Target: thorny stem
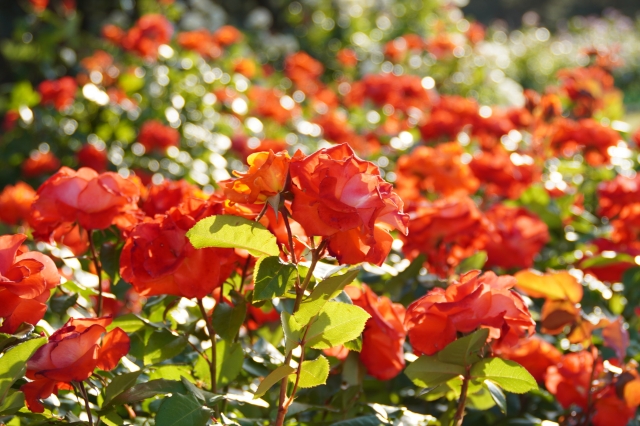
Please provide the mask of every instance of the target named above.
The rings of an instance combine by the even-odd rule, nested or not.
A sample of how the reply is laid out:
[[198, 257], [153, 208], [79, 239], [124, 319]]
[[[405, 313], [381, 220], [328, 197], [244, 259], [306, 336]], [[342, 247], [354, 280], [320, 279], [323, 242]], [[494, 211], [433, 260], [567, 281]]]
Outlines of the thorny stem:
[[93, 230], [88, 233], [88, 240], [93, 263], [95, 267], [98, 278], [98, 300], [97, 304], [96, 313], [97, 317], [101, 317], [103, 306], [102, 281], [102, 267], [97, 254], [93, 239]]
[[[304, 351], [305, 353], [304, 342], [309, 326], [307, 325], [301, 344], [301, 355], [296, 373], [296, 380], [290, 397], [287, 399], [287, 393], [288, 377], [283, 378], [280, 384], [280, 389], [278, 411], [275, 426], [283, 426], [286, 414], [291, 403], [293, 402], [298, 385], [301, 372], [301, 366], [304, 359]], [[304, 296], [304, 294], [310, 282], [315, 268], [318, 262], [321, 257], [326, 245], [324, 240], [319, 246], [311, 251], [312, 258], [310, 267], [306, 277], [301, 286], [296, 288], [296, 299], [294, 304], [293, 313], [295, 314], [298, 310]], [[289, 365], [293, 355], [291, 350], [286, 355], [284, 364]], [[285, 222], [289, 234], [291, 244], [291, 235], [286, 215]], [[292, 253], [292, 257], [296, 257]]]
[[[210, 369], [211, 386], [210, 391], [217, 394], [216, 371], [217, 358], [216, 349], [216, 333], [211, 322], [208, 317], [201, 298], [197, 298], [197, 303], [206, 326], [212, 344], [211, 349], [211, 360], [208, 360]], [[219, 410], [216, 404], [216, 417], [219, 417]]]
[[463, 421], [464, 414], [470, 377], [470, 366], [468, 366], [464, 375], [461, 389], [461, 393], [457, 408], [452, 424], [452, 426], [461, 426]]
[[94, 425], [93, 421], [88, 398], [87, 392], [85, 386], [84, 381], [78, 383], [78, 386], [84, 399], [86, 412], [88, 416], [88, 421], [90, 425]]

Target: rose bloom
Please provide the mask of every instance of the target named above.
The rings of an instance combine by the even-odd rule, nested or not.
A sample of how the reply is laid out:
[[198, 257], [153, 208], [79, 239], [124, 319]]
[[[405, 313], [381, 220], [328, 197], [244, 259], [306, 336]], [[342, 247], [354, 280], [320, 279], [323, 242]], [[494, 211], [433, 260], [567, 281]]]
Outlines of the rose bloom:
[[81, 167], [88, 167], [100, 173], [106, 171], [108, 162], [106, 151], [105, 148], [101, 149], [91, 144], [85, 144], [76, 154], [79, 163]]
[[612, 228], [611, 235], [611, 239], [614, 243], [621, 244], [631, 244], [635, 243], [640, 235], [640, 203], [625, 205], [615, 219], [610, 222]]
[[113, 58], [110, 54], [102, 50], [95, 50], [93, 55], [85, 58], [80, 61], [82, 68], [87, 71], [79, 74], [78, 74], [76, 78], [79, 84], [83, 85], [91, 82], [90, 76], [91, 72], [99, 72], [102, 79], [101, 84], [106, 87], [112, 84], [117, 80], [112, 75], [118, 76], [119, 72], [118, 68], [114, 65]]
[[0, 332], [13, 334], [23, 322], [34, 325], [43, 318], [47, 308], [46, 302], [50, 295], [51, 290], [60, 283], [60, 276], [54, 262], [47, 256], [38, 252], [27, 251], [21, 246], [27, 237], [22, 234], [0, 236], [0, 301], [0, 316], [1, 320]]
[[470, 43], [470, 44], [474, 45], [484, 40], [486, 31], [484, 26], [478, 22], [472, 22], [467, 31], [466, 30], [466, 35]]
[[489, 339], [504, 345], [514, 345], [521, 338], [535, 331], [535, 324], [522, 298], [515, 292], [511, 290], [517, 281], [511, 276], [497, 276], [492, 272], [487, 272], [481, 275], [481, 271], [472, 271], [461, 275], [460, 282], [454, 281], [446, 288], [434, 288], [421, 298], [412, 303], [407, 309], [405, 317], [405, 326], [414, 351], [419, 354], [432, 355], [443, 349], [457, 338], [457, 333], [470, 333], [480, 328], [490, 329]]
[[358, 64], [358, 61], [356, 53], [353, 49], [343, 48], [338, 51], [336, 55], [336, 59], [344, 66], [349, 68], [354, 67]]
[[237, 264], [234, 250], [225, 248], [207, 248], [196, 250], [185, 235], [199, 220], [212, 215], [222, 213], [222, 204], [191, 199], [178, 207], [171, 208], [165, 215], [159, 215], [154, 219], [139, 224], [133, 228], [126, 241], [120, 257], [120, 273], [123, 279], [132, 285], [141, 296], [148, 296], [166, 294], [192, 298], [203, 298], [219, 287], [231, 275]]
[[222, 46], [228, 46], [235, 43], [239, 42], [243, 37], [242, 33], [236, 28], [230, 25], [225, 25], [217, 29], [213, 34], [213, 38], [215, 42]]
[[517, 199], [530, 185], [541, 180], [541, 173], [539, 167], [534, 164], [534, 160], [529, 155], [522, 155], [515, 153], [509, 153], [500, 149], [494, 149], [493, 151], [487, 152], [487, 151], [476, 154], [469, 165], [474, 175], [478, 178], [485, 188], [486, 194]]
[[18, 120], [20, 117], [19, 112], [14, 110], [8, 110], [5, 114], [3, 118], [2, 125], [2, 129], [6, 132], [8, 132], [14, 129]]
[[37, 197], [32, 207], [29, 222], [34, 230], [34, 236], [45, 241], [54, 241], [65, 244], [77, 255], [82, 254], [87, 248], [86, 231], [105, 229], [114, 224], [118, 225], [119, 216], [136, 210], [139, 193], [138, 187], [132, 182], [112, 172], [100, 174], [90, 168], [80, 168], [78, 172], [63, 166], [59, 171], [41, 185], [37, 192]]
[[234, 63], [234, 72], [241, 74], [250, 79], [254, 77], [258, 72], [258, 67], [255, 61], [245, 58], [238, 58]]
[[556, 154], [565, 157], [570, 157], [578, 153], [582, 153], [587, 163], [592, 166], [608, 164], [610, 160], [609, 148], [617, 145], [620, 138], [619, 133], [609, 127], [605, 127], [595, 120], [591, 119], [582, 119], [578, 121], [574, 121], [569, 119], [561, 118], [554, 121], [553, 133], [549, 144]]
[[189, 31], [178, 34], [177, 40], [179, 45], [186, 50], [191, 50], [197, 52], [204, 58], [210, 59], [219, 57], [222, 51], [219, 45], [215, 42], [211, 33], [205, 29], [198, 29], [200, 30]]
[[251, 305], [247, 305], [247, 317], [245, 321], [245, 325], [248, 329], [253, 331], [257, 330], [264, 325], [270, 323], [280, 323], [280, 315], [276, 309], [271, 306], [266, 311], [262, 308]]
[[593, 377], [597, 379], [603, 371], [602, 361], [598, 358], [594, 367], [594, 357], [590, 352], [586, 351], [565, 354], [557, 364], [549, 367], [545, 379], [545, 385], [548, 391], [555, 396], [557, 400], [564, 408], [568, 408], [574, 404], [583, 409], [587, 409], [587, 405], [592, 370], [594, 371]]
[[636, 174], [633, 178], [621, 175], [617, 175], [613, 180], [601, 182], [598, 186], [598, 200], [599, 204], [598, 213], [600, 216], [604, 216], [611, 219], [618, 215], [624, 207], [631, 204], [640, 203], [640, 175]]
[[359, 155], [366, 157], [380, 151], [380, 143], [372, 133], [363, 136], [357, 133], [349, 122], [346, 114], [333, 108], [325, 114], [319, 116], [313, 121], [317, 124], [321, 126], [324, 138], [331, 142], [339, 144], [346, 143]]
[[470, 125], [475, 122], [478, 115], [479, 106], [475, 100], [458, 96], [445, 96], [440, 97], [433, 106], [428, 116], [424, 119], [419, 128], [422, 138], [426, 141], [442, 139], [450, 140], [454, 140], [464, 127]]
[[426, 48], [426, 44], [423, 38], [415, 34], [406, 34], [408, 35], [401, 36], [385, 44], [384, 51], [385, 56], [394, 62], [400, 62], [404, 60], [409, 52], [413, 52], [419, 54]]
[[345, 104], [348, 106], [362, 106], [366, 100], [369, 100], [377, 106], [382, 107], [388, 104], [392, 106], [397, 110], [407, 113], [410, 109], [425, 110], [430, 106], [431, 102], [429, 94], [422, 84], [420, 77], [412, 75], [405, 74], [398, 76], [390, 73], [388, 74], [370, 74], [365, 76], [360, 80], [352, 84], [351, 90], [345, 97]]
[[[605, 282], [614, 283], [621, 282], [624, 272], [637, 265], [633, 260], [629, 261], [614, 261], [612, 259], [603, 264], [590, 266], [579, 266], [583, 271], [592, 275], [601, 281]], [[589, 251], [594, 252], [594, 256], [587, 256], [582, 261], [582, 265], [589, 262], [590, 259], [597, 255], [602, 255], [603, 252], [614, 252], [620, 254], [626, 254], [634, 258], [640, 255], [640, 243], [634, 241], [628, 244], [618, 244], [604, 238], [598, 238], [587, 243], [595, 247]]]
[[169, 147], [179, 145], [180, 137], [180, 133], [175, 129], [171, 127], [163, 125], [159, 120], [147, 120], [142, 126], [138, 138], [138, 142], [144, 146], [147, 152], [154, 151], [152, 150], [164, 151]]
[[368, 374], [379, 380], [389, 380], [397, 376], [403, 369], [405, 365], [403, 346], [406, 335], [403, 323], [405, 315], [405, 309], [401, 304], [393, 303], [386, 297], [379, 297], [367, 286], [363, 284], [361, 288], [351, 285], [346, 287], [345, 291], [350, 297], [355, 305], [364, 309], [372, 317], [367, 320], [363, 334], [362, 349], [360, 353], [360, 359], [367, 370]]
[[351, 264], [366, 262], [381, 265], [390, 251], [393, 238], [389, 232], [392, 228], [406, 234], [408, 217], [402, 212], [403, 202], [392, 190], [392, 185], [384, 181], [380, 176], [378, 167], [372, 163], [360, 160], [346, 143], [326, 149], [322, 149], [307, 157], [299, 151], [293, 157], [290, 164], [291, 188], [294, 196], [292, 207], [293, 218], [299, 222], [308, 236], [321, 236], [327, 239], [329, 253], [337, 258], [340, 263]]
[[41, 104], [47, 106], [54, 106], [59, 111], [60, 111], [68, 107], [73, 103], [77, 89], [77, 85], [75, 81], [72, 77], [66, 76], [56, 80], [48, 80], [44, 81], [38, 86], [38, 90], [41, 96]]
[[300, 115], [300, 107], [296, 104], [291, 109], [287, 109], [282, 106], [281, 101], [282, 93], [275, 89], [265, 88], [258, 86], [252, 86], [247, 94], [253, 105], [252, 113], [260, 117], [270, 118], [280, 124], [284, 124], [295, 116]]
[[272, 151], [255, 153], [250, 155], [247, 160], [249, 167], [248, 172], [233, 172], [239, 179], [231, 179], [220, 182], [220, 185], [226, 195], [231, 202], [252, 204], [250, 203], [265, 203], [268, 198], [275, 196], [283, 191], [288, 174], [290, 158], [286, 151], [282, 151], [276, 154]]
[[43, 12], [46, 8], [49, 2], [49, 0], [29, 0], [29, 2], [33, 8], [35, 13], [39, 13]]
[[55, 171], [60, 167], [60, 161], [53, 153], [49, 152], [43, 153], [39, 151], [34, 151], [27, 160], [23, 162], [21, 168], [22, 172], [25, 177], [35, 177]]
[[456, 142], [451, 142], [438, 145], [434, 147], [419, 146], [409, 154], [401, 156], [398, 160], [396, 171], [396, 188], [398, 193], [403, 200], [417, 200], [425, 193], [437, 193], [446, 196], [458, 194], [463, 195], [473, 194], [478, 189], [479, 183], [473, 175], [469, 166], [461, 161], [461, 156], [464, 152], [461, 146]]
[[286, 76], [301, 90], [306, 94], [313, 94], [319, 89], [320, 85], [318, 79], [323, 74], [324, 70], [323, 64], [304, 52], [300, 51], [291, 54], [286, 57], [284, 63], [284, 71]]
[[158, 49], [160, 45], [169, 43], [173, 34], [173, 28], [170, 22], [163, 16], [159, 14], [149, 14], [143, 16], [136, 22], [135, 26], [128, 31], [120, 41], [121, 46], [126, 50], [130, 51], [146, 59], [155, 60], [158, 54]]
[[425, 267], [431, 272], [443, 277], [448, 276], [461, 261], [484, 248], [487, 240], [487, 233], [490, 228], [490, 224], [478, 209], [473, 200], [466, 196], [452, 196], [439, 199], [433, 202], [424, 200], [411, 204], [407, 210], [410, 218], [408, 226], [411, 231], [410, 237], [401, 237], [404, 243], [402, 249], [408, 259], [413, 260], [422, 252], [426, 255]]
[[532, 267], [534, 258], [550, 239], [547, 225], [535, 215], [522, 208], [509, 207], [502, 204], [496, 204], [484, 213], [489, 222], [493, 224], [485, 249], [488, 256], [486, 267], [519, 268], [524, 269]]
[[502, 358], [516, 362], [526, 368], [529, 373], [539, 382], [543, 382], [546, 374], [547, 367], [554, 366], [560, 362], [562, 355], [560, 351], [551, 344], [537, 336], [533, 336], [528, 339], [521, 341], [516, 345], [511, 347], [503, 345], [493, 350]]
[[33, 381], [24, 384], [21, 388], [25, 395], [25, 400], [30, 411], [40, 413], [44, 411], [44, 407], [40, 401], [47, 398], [61, 389], [72, 390], [71, 382], [80, 382], [89, 378], [96, 368], [107, 371], [115, 368], [122, 357], [128, 353], [130, 345], [130, 340], [127, 334], [121, 329], [117, 327], [107, 333], [106, 327], [113, 321], [109, 316], [104, 318], [70, 319], [65, 325], [50, 336], [48, 343], [38, 349], [27, 363], [27, 371], [26, 376]]
[[28, 219], [30, 210], [36, 194], [35, 190], [30, 186], [23, 182], [17, 182], [15, 186], [7, 185], [0, 194], [0, 222], [10, 225], [15, 225]]
[[163, 182], [157, 185], [151, 183], [145, 196], [141, 197], [141, 208], [147, 216], [152, 218], [159, 214], [164, 214], [173, 207], [176, 207], [192, 198], [204, 200], [208, 197], [200, 188], [184, 180], [173, 181], [166, 178]]

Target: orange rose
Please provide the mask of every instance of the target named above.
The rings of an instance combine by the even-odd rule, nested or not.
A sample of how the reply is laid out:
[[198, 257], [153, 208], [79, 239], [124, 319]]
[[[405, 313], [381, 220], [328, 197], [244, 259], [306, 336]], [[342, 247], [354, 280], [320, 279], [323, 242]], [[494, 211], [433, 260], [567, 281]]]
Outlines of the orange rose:
[[178, 207], [171, 208], [166, 214], [136, 225], [128, 236], [121, 254], [120, 263], [120, 273], [123, 279], [132, 285], [141, 296], [167, 294], [191, 298], [202, 298], [221, 285], [232, 273], [236, 265], [236, 257], [233, 249], [209, 248], [197, 250], [193, 247], [186, 236], [186, 232], [194, 226], [199, 220], [212, 215], [222, 213], [222, 204], [191, 199]]
[[10, 225], [15, 225], [20, 222], [24, 221], [28, 218], [31, 206], [35, 198], [36, 193], [32, 187], [23, 182], [17, 182], [15, 186], [10, 185], [6, 186], [0, 194], [0, 221]]
[[535, 332], [535, 323], [521, 297], [511, 289], [517, 281], [511, 276], [496, 276], [492, 271], [480, 275], [480, 271], [472, 271], [460, 276], [460, 282], [454, 281], [445, 289], [435, 288], [408, 306], [405, 317], [405, 324], [414, 352], [431, 355], [441, 350], [457, 338], [457, 333], [470, 333], [479, 328], [486, 328], [490, 330], [489, 338], [505, 345], [515, 345], [522, 336]]
[[431, 110], [428, 116], [419, 129], [422, 137], [425, 141], [429, 141], [444, 138], [447, 140], [454, 140], [464, 127], [475, 122], [478, 116], [478, 112], [479, 106], [475, 100], [458, 96], [441, 96]]
[[290, 158], [286, 151], [282, 151], [276, 154], [270, 150], [267, 152], [259, 152], [251, 154], [247, 159], [249, 169], [246, 173], [234, 171], [234, 175], [238, 176], [238, 179], [222, 181], [220, 185], [231, 202], [251, 204], [256, 203], [265, 203], [269, 197], [273, 197], [283, 191], [286, 181], [288, 173]]
[[23, 162], [21, 168], [22, 172], [25, 177], [35, 177], [55, 171], [60, 167], [60, 161], [53, 153], [49, 152], [43, 153], [39, 151], [34, 151], [27, 160]]
[[38, 349], [27, 364], [27, 378], [34, 380], [25, 384], [20, 388], [24, 393], [28, 408], [33, 412], [43, 412], [44, 408], [40, 400], [48, 397], [52, 394], [57, 394], [58, 389], [72, 389], [71, 382], [80, 382], [90, 377], [95, 369], [110, 370], [116, 367], [122, 357], [128, 353], [130, 345], [130, 339], [122, 329], [116, 328], [107, 333], [106, 327], [113, 321], [109, 316], [102, 318], [80, 319], [71, 318], [65, 325], [50, 336], [48, 343]]
[[598, 214], [611, 219], [618, 215], [624, 207], [631, 204], [640, 203], [640, 175], [637, 175], [632, 178], [621, 175], [616, 176], [613, 180], [601, 182], [598, 186], [599, 207]]
[[488, 256], [486, 267], [519, 268], [530, 268], [533, 264], [534, 258], [550, 239], [547, 225], [536, 216], [522, 208], [508, 207], [502, 204], [496, 204], [485, 213], [485, 217], [493, 224], [485, 249]]
[[86, 233], [77, 228], [78, 224], [83, 230], [105, 229], [113, 224], [117, 224], [119, 217], [131, 211], [136, 211], [139, 194], [138, 187], [133, 183], [112, 172], [100, 174], [90, 168], [80, 168], [77, 172], [64, 166], [54, 175], [42, 184], [38, 190], [36, 199], [31, 210], [30, 224], [34, 230], [34, 236], [43, 240], [60, 242], [70, 247], [76, 256], [86, 249]]
[[432, 193], [438, 193], [446, 196], [458, 194], [463, 195], [471, 195], [478, 189], [479, 183], [473, 175], [469, 166], [461, 161], [461, 157], [464, 151], [457, 142], [442, 143], [434, 147], [419, 146], [409, 154], [401, 156], [398, 160], [396, 172], [397, 176], [396, 183], [397, 192], [403, 200], [415, 200], [421, 197], [421, 192]]
[[360, 353], [360, 359], [370, 375], [380, 380], [390, 380], [399, 374], [405, 366], [403, 346], [406, 336], [406, 332], [403, 323], [406, 309], [400, 304], [392, 303], [388, 297], [379, 297], [367, 286], [363, 284], [361, 289], [355, 286], [347, 286], [345, 290], [355, 305], [359, 306], [372, 316], [367, 320], [363, 334], [362, 349]]
[[[526, 155], [512, 154], [500, 149], [496, 149], [492, 151], [487, 151], [476, 154], [469, 165], [476, 178], [480, 180], [484, 187], [487, 195], [495, 195], [512, 199], [517, 199], [532, 183], [540, 181], [541, 177], [541, 173], [538, 166], [535, 165], [532, 158]], [[516, 158], [517, 164], [511, 158]]]
[[421, 253], [426, 254], [427, 259], [425, 265], [430, 271], [442, 277], [448, 276], [462, 260], [483, 249], [485, 245], [490, 224], [478, 209], [473, 200], [465, 196], [452, 196], [431, 202], [424, 200], [410, 206], [408, 210], [410, 219], [408, 224], [412, 236], [403, 238], [403, 251], [408, 259], [415, 259]]
[[548, 391], [555, 396], [557, 400], [564, 408], [568, 408], [574, 404], [584, 409], [587, 409], [588, 396], [591, 386], [592, 369], [594, 372], [593, 377], [597, 378], [603, 370], [602, 360], [597, 359], [594, 367], [594, 355], [587, 351], [565, 354], [558, 363], [548, 368], [545, 378], [545, 385]]
[[173, 35], [173, 28], [170, 22], [164, 16], [157, 14], [149, 14], [141, 17], [131, 29], [124, 35], [120, 41], [121, 46], [126, 50], [130, 51], [146, 59], [156, 59], [158, 54], [158, 49], [160, 45], [168, 43]]
[[565, 157], [569, 157], [582, 152], [587, 163], [592, 166], [600, 165], [609, 163], [610, 159], [609, 148], [616, 145], [620, 139], [619, 133], [612, 129], [604, 126], [597, 121], [592, 119], [582, 119], [578, 121], [562, 118], [554, 121], [553, 134], [550, 141], [550, 145], [556, 154]]
[[293, 218], [304, 228], [306, 234], [326, 237], [330, 254], [336, 257], [340, 263], [354, 264], [367, 261], [379, 265], [383, 263], [391, 249], [393, 238], [388, 231], [396, 228], [403, 233], [407, 232], [408, 216], [402, 212], [403, 202], [392, 190], [392, 185], [383, 180], [376, 165], [359, 159], [347, 144], [341, 144], [328, 149], [322, 149], [307, 157], [298, 151], [290, 162], [291, 189], [294, 195], [292, 207]]
[[78, 152], [76, 155], [78, 160], [79, 165], [82, 167], [88, 167], [100, 173], [101, 173], [107, 170], [108, 159], [107, 158], [107, 154], [104, 148], [100, 149], [95, 146], [91, 144], [85, 144]]
[[23, 322], [34, 325], [43, 318], [47, 308], [46, 303], [52, 289], [60, 283], [60, 276], [54, 262], [47, 256], [38, 252], [22, 251], [20, 247], [27, 237], [21, 234], [0, 236], [0, 301], [0, 317], [2, 321], [0, 332], [5, 333], [14, 333]]
[[548, 367], [554, 366], [560, 362], [562, 356], [560, 351], [546, 341], [536, 336], [534, 336], [526, 340], [520, 342], [515, 346], [511, 347], [504, 345], [498, 347], [496, 351], [500, 357], [514, 361], [525, 367], [534, 378], [539, 382], [543, 382]]
[[189, 31], [180, 33], [177, 40], [179, 45], [184, 49], [196, 51], [204, 58], [218, 58], [222, 52], [221, 47], [215, 42], [211, 33], [205, 29], [198, 29], [200, 30]]

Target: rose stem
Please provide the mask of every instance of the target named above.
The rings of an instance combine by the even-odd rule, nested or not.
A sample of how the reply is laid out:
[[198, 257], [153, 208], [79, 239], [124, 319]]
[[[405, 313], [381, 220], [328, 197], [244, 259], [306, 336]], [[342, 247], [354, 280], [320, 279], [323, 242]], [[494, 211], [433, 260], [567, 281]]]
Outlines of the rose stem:
[[[209, 363], [211, 380], [211, 392], [217, 393], [216, 372], [217, 357], [216, 350], [216, 333], [211, 322], [208, 317], [202, 301], [202, 299], [198, 298], [197, 301], [201, 314], [206, 325], [207, 330], [211, 340], [212, 345], [211, 348], [212, 352], [211, 359]], [[216, 403], [216, 417], [219, 416], [218, 407]]]
[[88, 233], [88, 240], [91, 254], [98, 278], [98, 300], [97, 304], [96, 313], [97, 317], [101, 317], [103, 305], [102, 282], [102, 269], [93, 240], [93, 230]]
[[466, 402], [467, 396], [468, 387], [470, 379], [470, 366], [466, 368], [466, 372], [464, 376], [461, 389], [461, 393], [457, 408], [454, 419], [452, 423], [453, 426], [461, 426], [463, 420]]
[[85, 406], [86, 412], [88, 416], [88, 420], [90, 425], [93, 425], [92, 415], [90, 409], [88, 397], [84, 382], [85, 381], [81, 381], [78, 385], [83, 396], [83, 398], [85, 402]]

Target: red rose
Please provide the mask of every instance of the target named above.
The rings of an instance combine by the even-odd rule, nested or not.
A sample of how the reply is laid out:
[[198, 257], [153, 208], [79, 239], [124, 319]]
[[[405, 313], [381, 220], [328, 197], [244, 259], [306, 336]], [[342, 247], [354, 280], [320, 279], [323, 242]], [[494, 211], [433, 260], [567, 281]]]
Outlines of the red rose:
[[[474, 175], [484, 186], [487, 195], [495, 195], [512, 199], [517, 199], [532, 183], [540, 181], [541, 175], [539, 168], [533, 163], [533, 159], [529, 156], [516, 154], [510, 154], [503, 150], [496, 149], [490, 152], [483, 152], [476, 154], [469, 165]], [[517, 164], [511, 159], [516, 157]]]
[[164, 16], [157, 14], [149, 14], [141, 17], [131, 29], [124, 35], [120, 41], [121, 46], [126, 50], [130, 51], [146, 59], [155, 60], [158, 55], [158, 49], [160, 45], [166, 44], [170, 41], [173, 34], [173, 28], [170, 22]]
[[483, 249], [487, 239], [487, 232], [490, 225], [478, 209], [473, 200], [465, 196], [453, 196], [430, 202], [425, 200], [410, 206], [408, 211], [410, 216], [409, 227], [412, 236], [403, 238], [403, 251], [409, 259], [415, 259], [421, 252], [427, 255], [425, 266], [432, 272], [444, 277], [451, 273], [458, 264], [464, 259]]
[[284, 63], [284, 71], [286, 76], [302, 91], [307, 94], [312, 94], [317, 92], [322, 85], [318, 80], [324, 71], [323, 64], [304, 52], [300, 51], [291, 54], [286, 57]]
[[511, 289], [517, 282], [512, 276], [496, 276], [492, 271], [480, 275], [480, 271], [472, 271], [460, 276], [460, 282], [454, 281], [446, 289], [435, 288], [409, 306], [405, 316], [405, 323], [411, 343], [415, 352], [430, 355], [440, 351], [456, 339], [458, 333], [470, 333], [479, 328], [490, 328], [489, 338], [507, 345], [515, 345], [518, 339], [535, 330], [535, 323], [521, 297]]
[[70, 106], [73, 102], [77, 89], [77, 85], [74, 79], [68, 75], [57, 80], [47, 80], [41, 83], [38, 87], [41, 97], [41, 104], [47, 106], [53, 106], [60, 111]]
[[347, 48], [343, 48], [338, 51], [336, 55], [336, 59], [344, 66], [348, 68], [354, 67], [358, 64], [358, 59], [355, 51], [351, 49]]
[[30, 210], [36, 194], [35, 190], [30, 186], [23, 182], [17, 182], [15, 186], [10, 185], [6, 186], [0, 194], [0, 221], [9, 225], [15, 225], [28, 219]]
[[200, 30], [189, 31], [178, 34], [178, 44], [183, 48], [187, 50], [192, 50], [200, 54], [204, 58], [210, 59], [219, 57], [222, 51], [218, 43], [216, 43], [211, 33], [205, 29], [198, 29]]
[[184, 180], [174, 181], [166, 179], [159, 185], [149, 185], [148, 194], [144, 198], [141, 204], [142, 209], [146, 215], [152, 218], [158, 214], [165, 214], [171, 207], [176, 207], [191, 198], [205, 199], [208, 198], [200, 188]]
[[104, 318], [80, 319], [71, 318], [65, 325], [50, 336], [48, 343], [38, 349], [27, 364], [27, 377], [33, 381], [25, 384], [20, 388], [24, 393], [28, 408], [33, 412], [43, 412], [44, 408], [40, 400], [48, 397], [52, 394], [57, 394], [58, 389], [71, 389], [70, 383], [83, 381], [90, 377], [95, 369], [110, 370], [116, 367], [121, 358], [128, 353], [130, 344], [129, 336], [121, 329], [117, 327], [107, 333], [106, 327], [113, 321], [109, 316]]
[[35, 177], [58, 170], [60, 166], [60, 162], [54, 154], [50, 152], [43, 153], [35, 150], [27, 160], [23, 162], [21, 167], [23, 175], [26, 177]]
[[488, 240], [485, 247], [488, 257], [486, 267], [519, 268], [523, 269], [532, 267], [535, 256], [550, 239], [547, 225], [535, 215], [522, 208], [508, 207], [502, 204], [496, 204], [486, 212], [485, 216], [492, 225]]
[[613, 180], [601, 182], [598, 186], [599, 207], [598, 212], [599, 216], [604, 216], [611, 219], [618, 215], [624, 207], [631, 204], [640, 203], [640, 175], [637, 175], [632, 178], [621, 175], [616, 176]]
[[236, 43], [242, 39], [243, 37], [242, 33], [236, 28], [230, 25], [224, 25], [218, 29], [213, 33], [213, 37], [214, 41], [222, 46], [227, 46]]
[[86, 144], [78, 151], [77, 156], [78, 162], [81, 167], [88, 167], [100, 173], [106, 171], [108, 162], [107, 155], [105, 149], [100, 149], [95, 146], [91, 144]]
[[129, 234], [121, 254], [120, 263], [120, 273], [123, 279], [133, 285], [137, 292], [144, 296], [167, 294], [191, 298], [202, 298], [208, 295], [231, 275], [236, 265], [236, 256], [233, 249], [207, 248], [196, 250], [191, 244], [185, 234], [200, 220], [211, 215], [223, 213], [221, 204], [191, 199], [178, 207], [171, 208], [166, 215], [158, 216], [153, 220], [138, 224]]
[[[592, 255], [584, 258], [580, 267], [584, 272], [595, 276], [598, 280], [612, 283], [621, 282], [625, 271], [638, 265], [634, 261], [614, 260], [612, 259], [606, 263], [596, 264], [592, 266], [586, 266], [593, 257]], [[620, 254], [627, 254], [634, 258], [640, 255], [640, 245], [636, 240], [628, 244], [618, 244], [603, 238], [598, 238], [588, 243], [596, 248], [591, 250], [595, 255], [600, 255], [606, 251], [614, 252]]]
[[20, 325], [24, 322], [34, 325], [43, 318], [47, 308], [46, 303], [52, 289], [60, 283], [60, 276], [54, 262], [47, 256], [39, 252], [23, 251], [19, 248], [27, 237], [21, 234], [0, 236], [0, 301], [0, 317], [2, 321], [0, 332], [5, 333], [14, 333]]
[[392, 190], [392, 185], [386, 182], [380, 177], [378, 167], [372, 163], [360, 160], [346, 143], [327, 149], [322, 149], [307, 157], [298, 151], [290, 162], [291, 189], [294, 195], [292, 207], [293, 218], [303, 227], [307, 235], [324, 236], [328, 241], [329, 253], [337, 258], [341, 263], [352, 264], [365, 262], [381, 265], [390, 251], [393, 239], [388, 230], [397, 229], [406, 235], [408, 216], [402, 213], [403, 202]]
[[367, 286], [363, 284], [361, 289], [355, 286], [347, 286], [345, 290], [355, 304], [363, 309], [372, 316], [367, 320], [363, 334], [362, 349], [360, 353], [360, 359], [370, 375], [380, 380], [390, 380], [399, 374], [405, 366], [403, 346], [406, 336], [406, 332], [403, 323], [405, 315], [405, 308], [400, 304], [392, 303], [388, 297], [379, 297]]
[[594, 367], [594, 355], [587, 351], [565, 354], [558, 363], [548, 368], [545, 380], [545, 385], [548, 391], [555, 396], [557, 400], [564, 408], [568, 408], [574, 404], [584, 409], [587, 409], [588, 396], [591, 386], [591, 377], [597, 378], [603, 370], [602, 360], [598, 359]]
[[543, 382], [548, 367], [554, 366], [560, 362], [562, 356], [560, 351], [546, 341], [536, 336], [534, 336], [526, 340], [520, 342], [515, 346], [511, 347], [504, 345], [499, 347], [496, 351], [500, 357], [514, 361], [525, 367], [534, 378], [539, 382]]
[[170, 146], [178, 146], [180, 139], [180, 135], [178, 131], [171, 127], [163, 125], [159, 120], [149, 120], [143, 124], [138, 137], [138, 142], [144, 146], [147, 152], [155, 150], [163, 151]]
[[[34, 236], [43, 240], [60, 242], [70, 247], [76, 255], [81, 254], [87, 246], [81, 242], [87, 237], [77, 228], [78, 224], [84, 230], [105, 229], [113, 224], [118, 224], [119, 217], [137, 209], [139, 193], [138, 187], [132, 182], [112, 172], [100, 174], [90, 168], [82, 168], [77, 171], [64, 167], [42, 184], [37, 193], [37, 197], [31, 209], [30, 225], [34, 228]], [[67, 238], [71, 238], [76, 243], [72, 244]]]

